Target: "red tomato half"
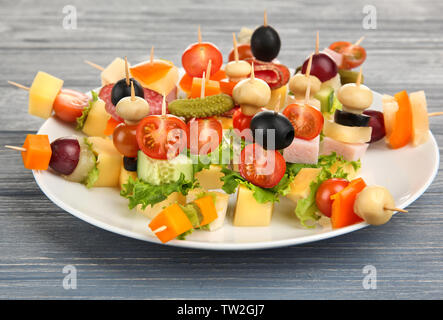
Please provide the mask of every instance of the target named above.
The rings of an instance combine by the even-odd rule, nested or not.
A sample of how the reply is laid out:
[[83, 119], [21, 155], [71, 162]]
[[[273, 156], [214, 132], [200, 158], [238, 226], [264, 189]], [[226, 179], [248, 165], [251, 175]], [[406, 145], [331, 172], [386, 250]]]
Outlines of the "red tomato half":
[[332, 204], [333, 200], [331, 200], [331, 196], [339, 192], [349, 185], [349, 181], [344, 179], [335, 178], [329, 179], [323, 182], [318, 189], [316, 195], [316, 204], [319, 210], [327, 217], [331, 217], [332, 208]]
[[236, 129], [236, 134], [237, 134], [242, 138], [248, 141], [253, 141], [252, 133], [250, 128], [250, 124], [253, 117], [254, 116], [249, 116], [245, 115], [242, 113], [240, 108], [238, 108], [234, 113], [232, 119], [233, 117], [233, 128]]
[[290, 121], [294, 127], [295, 133], [295, 137], [300, 139], [311, 140], [320, 134], [323, 127], [324, 122], [324, 118], [321, 112], [311, 106], [307, 105], [289, 104], [283, 112], [283, 113]]
[[335, 42], [328, 47], [332, 50], [342, 54], [343, 56], [342, 65], [338, 67], [341, 69], [352, 69], [362, 65], [366, 58], [366, 52], [364, 48], [359, 45], [355, 45], [349, 42], [343, 41], [338, 41], [340, 42]]
[[[238, 48], [239, 60], [245, 60], [249, 58], [254, 58], [254, 57], [251, 50], [250, 44], [241, 44], [236, 47]], [[233, 48], [229, 54], [229, 61], [234, 61], [235, 59], [234, 50]]]
[[276, 186], [284, 176], [286, 169], [286, 163], [282, 155], [278, 152], [274, 150], [266, 150], [258, 144], [248, 144], [242, 151], [240, 157], [240, 162], [239, 166], [240, 174], [247, 180], [255, 185], [265, 188], [271, 188]]
[[61, 89], [55, 100], [53, 104], [53, 108], [56, 115], [62, 120], [68, 122], [75, 122], [77, 118], [81, 116], [83, 109], [87, 106], [89, 101], [89, 97], [83, 93], [74, 90], [68, 89]]
[[165, 160], [175, 158], [186, 146], [187, 141], [186, 136], [186, 132], [187, 128], [185, 123], [177, 117], [168, 115], [164, 116], [151, 115], [141, 120], [137, 127], [136, 136], [139, 148], [148, 156], [155, 159]]
[[201, 77], [206, 70], [210, 59], [211, 61], [211, 75], [215, 74], [221, 68], [223, 61], [222, 55], [220, 51], [214, 44], [206, 42], [196, 43], [189, 46], [184, 52], [182, 56], [182, 65], [188, 75], [192, 77]]
[[192, 154], [204, 155], [215, 151], [220, 144], [222, 140], [223, 130], [221, 123], [216, 119], [211, 117], [212, 118], [196, 119], [191, 119], [187, 124], [187, 135], [188, 147]]

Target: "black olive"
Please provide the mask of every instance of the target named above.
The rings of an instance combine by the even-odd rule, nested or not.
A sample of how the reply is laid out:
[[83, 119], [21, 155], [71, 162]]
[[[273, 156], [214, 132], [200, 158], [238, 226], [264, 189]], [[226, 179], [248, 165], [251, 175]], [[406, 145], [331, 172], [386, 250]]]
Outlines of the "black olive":
[[362, 114], [357, 114], [345, 111], [340, 110], [336, 110], [334, 116], [334, 121], [337, 123], [341, 125], [353, 127], [365, 127], [369, 126], [370, 116]]
[[[127, 86], [126, 79], [122, 79], [117, 82], [114, 85], [112, 89], [111, 95], [111, 99], [112, 103], [116, 106], [119, 101], [123, 98], [129, 96], [131, 96], [131, 85]], [[130, 81], [133, 81], [135, 95], [144, 98], [144, 92], [143, 88], [138, 81], [130, 77]]]
[[[288, 118], [281, 114], [273, 111], [263, 111], [258, 113], [252, 118], [250, 126], [254, 139], [254, 141], [260, 144], [266, 149], [272, 149], [279, 150], [288, 147], [292, 142], [294, 138], [294, 128]], [[274, 129], [274, 133], [275, 141], [270, 137], [271, 140], [269, 142], [273, 144], [268, 146], [268, 134], [272, 132], [267, 130]]]
[[137, 158], [135, 157], [128, 157], [124, 156], [123, 158], [123, 162], [125, 170], [135, 172], [137, 171]]
[[279, 35], [275, 29], [270, 26], [261, 26], [256, 29], [252, 35], [251, 40], [251, 50], [255, 58], [259, 60], [269, 62], [278, 56], [279, 50], [280, 52], [281, 43]]

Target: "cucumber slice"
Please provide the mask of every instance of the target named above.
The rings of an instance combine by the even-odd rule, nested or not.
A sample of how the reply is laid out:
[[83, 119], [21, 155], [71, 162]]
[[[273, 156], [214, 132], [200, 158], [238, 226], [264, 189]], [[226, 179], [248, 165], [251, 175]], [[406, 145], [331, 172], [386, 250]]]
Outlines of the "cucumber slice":
[[148, 183], [155, 185], [177, 181], [182, 173], [184, 174], [186, 180], [192, 181], [193, 177], [193, 168], [191, 159], [182, 154], [171, 160], [159, 160], [150, 158], [141, 151], [138, 152], [137, 169], [138, 177]]
[[332, 87], [324, 87], [314, 95], [314, 99], [315, 98], [320, 101], [321, 107], [321, 111], [322, 113], [333, 114], [336, 110], [340, 110], [342, 109], [342, 105], [338, 100]]

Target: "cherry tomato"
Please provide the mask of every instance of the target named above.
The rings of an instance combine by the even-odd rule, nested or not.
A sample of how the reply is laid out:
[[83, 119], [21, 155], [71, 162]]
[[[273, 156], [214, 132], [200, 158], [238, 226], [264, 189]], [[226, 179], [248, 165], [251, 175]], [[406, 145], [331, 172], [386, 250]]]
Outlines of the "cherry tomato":
[[366, 58], [366, 52], [364, 48], [359, 45], [355, 45], [349, 42], [344, 41], [340, 41], [334, 43], [330, 45], [330, 49], [342, 54], [343, 55], [342, 64], [338, 67], [341, 69], [352, 69], [362, 65]]
[[[238, 47], [239, 60], [245, 60], [249, 58], [254, 58], [254, 57], [251, 50], [250, 44], [240, 44], [242, 45], [238, 45], [237, 49]], [[235, 59], [234, 50], [233, 48], [229, 54], [229, 61], [234, 61]]]
[[316, 204], [319, 210], [327, 217], [331, 217], [332, 203], [331, 196], [339, 192], [349, 185], [349, 181], [344, 179], [335, 178], [324, 181], [317, 190], [316, 197]]
[[250, 128], [250, 124], [253, 117], [254, 116], [249, 116], [245, 115], [242, 113], [240, 108], [239, 108], [234, 112], [233, 117], [233, 128], [236, 129], [236, 133], [243, 139], [247, 140], [248, 141], [253, 141], [252, 133]]
[[188, 75], [192, 77], [201, 77], [206, 70], [210, 59], [211, 61], [211, 76], [220, 70], [223, 62], [223, 58], [220, 51], [214, 44], [206, 42], [196, 43], [189, 46], [184, 52], [182, 56], [182, 65]]
[[248, 144], [242, 151], [240, 157], [240, 162], [239, 166], [240, 174], [247, 180], [255, 185], [265, 188], [271, 188], [277, 185], [284, 176], [286, 169], [286, 163], [282, 155], [278, 152], [274, 150], [266, 150], [258, 144]]
[[139, 148], [137, 141], [136, 136], [137, 125], [129, 125], [122, 123], [115, 128], [113, 132], [113, 142], [116, 149], [122, 154], [127, 157], [137, 157], [137, 155]]
[[82, 93], [74, 90], [68, 89], [61, 89], [55, 100], [53, 104], [53, 108], [56, 115], [62, 120], [68, 122], [75, 122], [77, 118], [81, 116], [84, 108], [88, 105], [89, 97]]
[[217, 120], [212, 117], [211, 118], [197, 119], [191, 119], [187, 124], [187, 135], [188, 147], [192, 154], [197, 154], [202, 155], [210, 153], [216, 150], [220, 144], [222, 140], [223, 130], [221, 123]]
[[152, 115], [141, 120], [137, 127], [136, 136], [139, 148], [148, 156], [155, 159], [165, 160], [175, 158], [187, 145], [186, 133], [187, 128], [185, 123], [177, 117], [169, 115], [164, 116]]
[[300, 139], [311, 140], [318, 136], [323, 128], [324, 120], [322, 113], [316, 109], [308, 105], [289, 104], [283, 112], [283, 113], [290, 121], [294, 127], [295, 133], [295, 137]]

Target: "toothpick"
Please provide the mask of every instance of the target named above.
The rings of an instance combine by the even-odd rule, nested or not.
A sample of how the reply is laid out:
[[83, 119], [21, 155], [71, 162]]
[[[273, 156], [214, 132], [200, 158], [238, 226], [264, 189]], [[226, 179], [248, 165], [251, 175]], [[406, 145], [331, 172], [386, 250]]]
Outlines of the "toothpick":
[[10, 149], [23, 152], [26, 152], [27, 150], [26, 148], [15, 146], [6, 145], [3, 147]]
[[362, 67], [360, 67], [360, 70], [357, 78], [356, 85], [358, 87], [359, 87], [361, 83], [362, 71]]
[[87, 60], [84, 60], [85, 63], [101, 71], [103, 71], [105, 68], [99, 65]]
[[167, 226], [162, 226], [156, 229], [157, 230], [151, 231], [155, 234], [161, 232], [167, 229]]
[[6, 81], [10, 84], [24, 90], [29, 91], [30, 89], [30, 87], [25, 86], [21, 84], [11, 81]]
[[201, 44], [202, 42], [202, 38], [200, 24], [198, 27], [198, 43]]
[[150, 63], [152, 64], [154, 60], [154, 46], [151, 47], [150, 58]]
[[384, 207], [385, 210], [396, 211], [404, 213], [406, 213], [409, 211], [402, 209], [398, 208], [394, 208]]
[[207, 66], [206, 73], [205, 81], [209, 81], [210, 77], [212, 64], [212, 60], [210, 59]]
[[264, 13], [264, 21], [263, 26], [267, 27], [265, 26], [269, 25], [267, 23], [267, 12], [265, 8]]
[[134, 88], [133, 81], [131, 81], [131, 101], [135, 101], [136, 100], [135, 96], [135, 92]]
[[312, 65], [312, 61], [313, 55], [312, 53], [309, 58], [307, 68], [305, 74], [306, 77], [309, 77], [310, 75]]
[[278, 97], [278, 100], [274, 107], [274, 112], [277, 113], [278, 113], [280, 109], [280, 105], [283, 93], [280, 93]]
[[364, 40], [365, 36], [362, 36], [358, 41], [354, 43], [354, 46], [359, 46], [362, 41]]
[[205, 84], [206, 80], [205, 82], [206, 77], [205, 76], [205, 72], [203, 72], [202, 80], [201, 89], [201, 96], [199, 97], [204, 98], [205, 96]]
[[309, 104], [310, 96], [311, 85], [310, 78], [308, 78], [307, 86], [305, 94], [305, 104]]
[[129, 70], [128, 65], [127, 58], [125, 55], [125, 67], [126, 79], [126, 83], [128, 87], [130, 84]]
[[255, 74], [254, 67], [254, 63], [252, 62], [251, 66], [252, 65], [250, 77], [250, 80], [255, 80]]
[[319, 54], [319, 31], [317, 31], [316, 38], [315, 53], [316, 55]]
[[166, 94], [164, 93], [163, 92], [162, 108], [162, 117], [166, 117]]
[[428, 117], [431, 117], [443, 115], [443, 112], [432, 112], [434, 113], [430, 113], [429, 112]]
[[238, 62], [239, 61], [238, 46], [236, 37], [235, 33], [231, 34], [233, 35], [233, 44], [234, 52], [235, 62]]

